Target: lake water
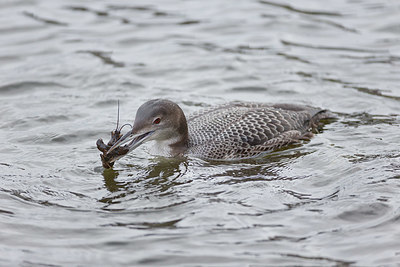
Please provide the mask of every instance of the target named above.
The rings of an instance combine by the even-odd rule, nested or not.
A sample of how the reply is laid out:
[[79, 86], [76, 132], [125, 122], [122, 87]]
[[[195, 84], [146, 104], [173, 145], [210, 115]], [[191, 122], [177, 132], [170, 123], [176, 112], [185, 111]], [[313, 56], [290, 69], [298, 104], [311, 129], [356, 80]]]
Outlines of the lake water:
[[[0, 6], [0, 266], [9, 266], [362, 266], [394, 266], [400, 262], [400, 2], [387, 0], [304, 0], [300, 1], [252, 0], [181, 1], [177, 0], [101, 1], [2, 0]], [[192, 157], [182, 160], [153, 157], [144, 146], [117, 162], [112, 170], [103, 170], [95, 144], [98, 137], [108, 140], [110, 132], [115, 126], [118, 99], [120, 103], [121, 122], [132, 122], [137, 108], [145, 101], [154, 98], [168, 98], [178, 103], [187, 114], [205, 107], [235, 100], [308, 104], [331, 110], [339, 116], [309, 142], [256, 159], [233, 162], [207, 162]]]

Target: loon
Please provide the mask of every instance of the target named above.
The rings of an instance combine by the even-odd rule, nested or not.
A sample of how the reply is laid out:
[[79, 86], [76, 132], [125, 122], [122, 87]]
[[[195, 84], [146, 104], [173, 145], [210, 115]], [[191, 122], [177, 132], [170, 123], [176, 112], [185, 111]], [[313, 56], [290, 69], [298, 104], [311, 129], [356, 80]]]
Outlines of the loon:
[[320, 119], [331, 117], [331, 113], [326, 110], [309, 106], [290, 104], [271, 104], [251, 102], [232, 102], [207, 108], [186, 117], [181, 108], [174, 102], [164, 99], [153, 99], [142, 104], [137, 111], [132, 129], [124, 135], [108, 150], [107, 154], [124, 144], [128, 144], [129, 152], [148, 141], [156, 141], [156, 147], [163, 152], [165, 156], [175, 157], [187, 155], [209, 160], [231, 160], [251, 158], [312, 137]]

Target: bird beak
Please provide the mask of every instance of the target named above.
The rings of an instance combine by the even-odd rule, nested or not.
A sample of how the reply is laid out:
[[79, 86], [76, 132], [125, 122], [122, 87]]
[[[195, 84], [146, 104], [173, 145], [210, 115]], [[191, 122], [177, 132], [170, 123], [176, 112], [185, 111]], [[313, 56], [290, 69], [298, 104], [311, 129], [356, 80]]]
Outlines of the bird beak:
[[131, 130], [121, 137], [107, 152], [107, 154], [111, 153], [113, 150], [129, 142], [128, 146], [129, 152], [133, 150], [139, 146], [149, 138], [150, 138], [155, 131], [151, 131], [144, 133], [133, 134], [133, 130]]

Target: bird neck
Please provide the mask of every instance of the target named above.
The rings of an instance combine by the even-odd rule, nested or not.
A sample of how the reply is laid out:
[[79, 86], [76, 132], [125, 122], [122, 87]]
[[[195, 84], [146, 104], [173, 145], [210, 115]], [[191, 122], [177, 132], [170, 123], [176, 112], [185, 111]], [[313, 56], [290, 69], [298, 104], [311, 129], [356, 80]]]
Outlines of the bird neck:
[[179, 123], [177, 124], [179, 125], [176, 130], [176, 138], [173, 142], [169, 144], [171, 155], [174, 156], [183, 155], [188, 148], [188, 141], [189, 137], [188, 132], [188, 127], [186, 118], [182, 110], [177, 117]]

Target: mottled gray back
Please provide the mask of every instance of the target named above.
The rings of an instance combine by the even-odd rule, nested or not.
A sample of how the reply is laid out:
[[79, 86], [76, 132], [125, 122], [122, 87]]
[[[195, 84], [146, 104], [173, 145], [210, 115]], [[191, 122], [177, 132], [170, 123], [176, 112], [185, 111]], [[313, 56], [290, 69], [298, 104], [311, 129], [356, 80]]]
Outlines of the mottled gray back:
[[189, 147], [188, 154], [190, 154], [210, 159], [220, 159], [225, 160], [239, 158], [246, 158], [255, 156], [262, 153], [267, 152], [297, 141], [307, 135], [311, 135], [311, 129], [315, 123], [313, 118], [320, 117], [315, 115], [325, 112], [320, 109], [306, 106], [286, 104], [276, 104], [272, 105], [268, 104], [256, 103], [233, 102], [202, 110], [189, 116], [188, 119], [189, 141]]

